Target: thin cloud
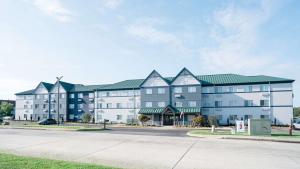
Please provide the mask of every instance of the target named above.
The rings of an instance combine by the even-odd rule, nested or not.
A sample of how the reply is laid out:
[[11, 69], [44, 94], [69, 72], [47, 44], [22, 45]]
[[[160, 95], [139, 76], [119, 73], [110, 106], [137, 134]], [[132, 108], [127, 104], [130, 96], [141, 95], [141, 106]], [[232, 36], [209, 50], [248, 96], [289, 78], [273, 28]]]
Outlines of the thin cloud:
[[123, 1], [121, 0], [102, 0], [102, 4], [107, 8], [112, 9], [116, 9], [121, 5]]
[[236, 72], [248, 70], [256, 72], [257, 69], [262, 69], [271, 64], [276, 67], [276, 56], [267, 54], [267, 52], [263, 53], [253, 52], [256, 48], [259, 41], [258, 32], [262, 24], [264, 24], [272, 15], [273, 7], [272, 2], [267, 1], [263, 1], [258, 7], [249, 9], [240, 8], [234, 5], [230, 5], [222, 9], [215, 11], [213, 18], [212, 30], [209, 37], [214, 41], [216, 45], [202, 48], [200, 50], [201, 59], [206, 69], [213, 71], [222, 71], [231, 72], [236, 71]]
[[63, 5], [60, 0], [33, 0], [28, 2], [32, 2], [32, 4], [40, 10], [47, 15], [52, 17], [59, 21], [59, 22], [63, 22], [63, 23], [72, 21], [72, 13], [70, 10], [63, 6]]

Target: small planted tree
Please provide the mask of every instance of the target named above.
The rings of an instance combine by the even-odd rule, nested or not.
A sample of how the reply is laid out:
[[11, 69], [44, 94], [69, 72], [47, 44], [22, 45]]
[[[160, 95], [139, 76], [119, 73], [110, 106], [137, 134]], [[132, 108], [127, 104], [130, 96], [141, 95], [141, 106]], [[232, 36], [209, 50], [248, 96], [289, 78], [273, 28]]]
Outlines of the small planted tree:
[[192, 121], [194, 126], [201, 127], [205, 125], [205, 120], [206, 122], [205, 117], [201, 116], [197, 116], [193, 118]]
[[216, 127], [220, 126], [219, 125], [218, 121], [216, 117], [217, 116], [209, 116], [208, 118], [208, 122], [210, 126], [214, 126], [213, 125]]
[[91, 113], [84, 113], [82, 117], [82, 121], [85, 123], [89, 123], [91, 121], [92, 117]]
[[147, 116], [145, 115], [140, 115], [138, 118], [139, 120], [142, 124], [144, 127], [144, 123], [145, 123], [151, 119]]

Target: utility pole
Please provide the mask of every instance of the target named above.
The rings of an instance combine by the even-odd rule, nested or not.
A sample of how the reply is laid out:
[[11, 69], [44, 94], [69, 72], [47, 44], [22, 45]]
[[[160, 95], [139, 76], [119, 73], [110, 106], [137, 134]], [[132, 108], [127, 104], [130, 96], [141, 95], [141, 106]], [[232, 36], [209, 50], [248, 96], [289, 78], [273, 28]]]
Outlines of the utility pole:
[[58, 97], [57, 101], [58, 105], [57, 118], [57, 125], [59, 125], [59, 121], [61, 120], [59, 120], [60, 116], [59, 118], [60, 113], [59, 115], [60, 106], [59, 102], [60, 94], [60, 80], [64, 77], [62, 76], [60, 77], [56, 77], [57, 79], [58, 89], [57, 94], [58, 92]]

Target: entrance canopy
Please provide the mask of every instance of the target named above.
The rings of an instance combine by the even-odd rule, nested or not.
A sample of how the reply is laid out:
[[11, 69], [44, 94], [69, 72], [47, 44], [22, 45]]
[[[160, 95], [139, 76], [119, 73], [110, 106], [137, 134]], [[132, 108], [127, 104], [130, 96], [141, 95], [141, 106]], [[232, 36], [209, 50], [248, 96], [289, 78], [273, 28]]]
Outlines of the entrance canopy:
[[201, 112], [201, 108], [193, 107], [179, 107], [177, 108], [170, 105], [169, 105], [164, 108], [141, 108], [139, 112], [139, 114], [146, 114], [144, 115], [151, 114], [180, 114], [182, 112], [186, 114], [200, 114]]

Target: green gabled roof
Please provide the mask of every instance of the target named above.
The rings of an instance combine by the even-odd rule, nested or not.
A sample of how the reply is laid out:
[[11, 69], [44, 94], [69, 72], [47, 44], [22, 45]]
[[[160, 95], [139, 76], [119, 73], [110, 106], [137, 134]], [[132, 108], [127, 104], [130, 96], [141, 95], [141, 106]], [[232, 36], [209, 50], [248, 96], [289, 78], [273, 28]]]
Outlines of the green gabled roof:
[[201, 112], [201, 108], [192, 107], [188, 107], [176, 108], [171, 106], [167, 106], [166, 108], [141, 108], [139, 112], [139, 114], [159, 114], [163, 113], [164, 110], [168, 107], [171, 107], [175, 112], [175, 114], [181, 114], [179, 113], [184, 112], [186, 114], [192, 114], [199, 113]]
[[75, 84], [69, 83], [62, 81], [60, 81], [61, 86], [67, 91], [69, 92], [70, 91], [74, 88]]
[[96, 89], [99, 90], [122, 90], [129, 89], [127, 90], [132, 89], [138, 89], [143, 81], [145, 80], [143, 79], [134, 79], [132, 80], [127, 80], [116, 83], [109, 85], [98, 88]]
[[54, 84], [49, 83], [45, 82], [41, 82], [48, 91], [50, 91], [54, 85]]
[[94, 90], [108, 86], [110, 84], [106, 84], [104, 85], [75, 85], [72, 90], [69, 91], [72, 92], [79, 92], [90, 91], [94, 91]]
[[14, 95], [30, 95], [34, 94], [35, 90], [36, 89], [31, 89], [33, 90], [29, 90], [17, 93]]

